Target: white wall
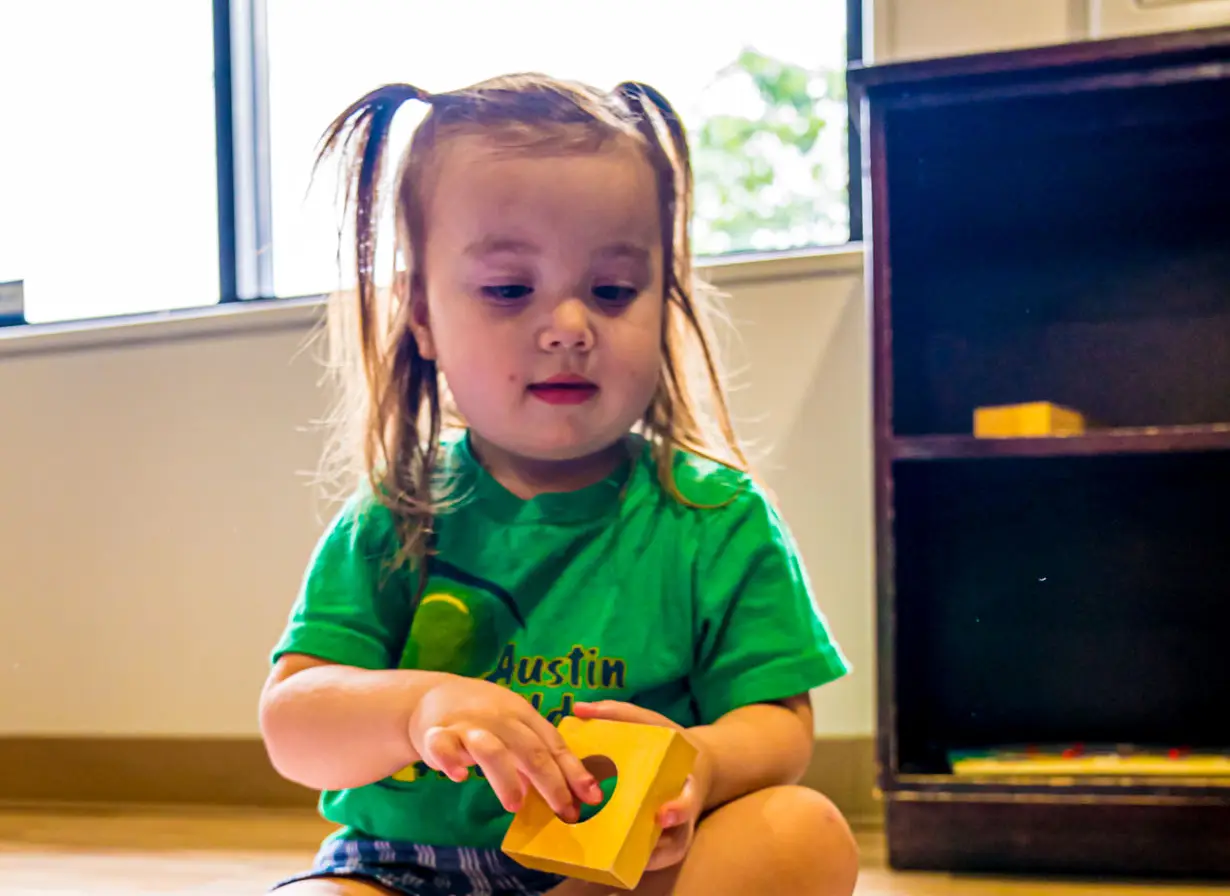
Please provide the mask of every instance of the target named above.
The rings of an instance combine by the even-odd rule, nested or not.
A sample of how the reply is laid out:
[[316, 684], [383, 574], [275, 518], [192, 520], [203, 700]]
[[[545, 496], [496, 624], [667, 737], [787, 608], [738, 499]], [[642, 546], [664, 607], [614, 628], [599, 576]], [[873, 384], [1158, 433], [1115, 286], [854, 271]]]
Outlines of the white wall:
[[816, 733], [831, 736], [871, 735], [874, 731], [875, 659], [873, 630], [874, 576], [869, 322], [859, 251], [835, 269], [816, 275], [778, 279], [759, 278], [730, 285], [728, 306], [742, 352], [732, 353], [732, 368], [744, 370], [743, 387], [733, 390], [733, 408], [743, 431], [766, 456], [757, 463], [798, 540], [820, 604], [855, 669], [854, 674], [815, 693]]
[[864, 0], [868, 20], [865, 24], [865, 56], [869, 61], [886, 62], [983, 51], [1008, 49], [1056, 43], [1085, 36], [1088, 4], [1097, 0]]
[[1230, 0], [1168, 0], [1144, 4], [1138, 0], [865, 0], [864, 57], [868, 62], [887, 62], [989, 51], [1025, 48], [1093, 38], [1106, 38], [1214, 26], [1230, 23]]
[[1090, 35], [1111, 37], [1219, 26], [1230, 23], [1230, 0], [1154, 0], [1148, 3], [1137, 0], [1087, 0], [1091, 11]]
[[[314, 355], [303, 348], [316, 312], [313, 308], [287, 307], [213, 314], [201, 319], [51, 335], [9, 334], [0, 346], [0, 735], [256, 735], [255, 701], [272, 647], [327, 507], [317, 499], [306, 474], [317, 462], [321, 438], [309, 425], [325, 408]], [[857, 666], [857, 675], [819, 694], [817, 729], [824, 734], [870, 734], [872, 698], [870, 500], [866, 338], [858, 252], [815, 262], [752, 266], [754, 280], [730, 284], [730, 311], [740, 325], [739, 363], [746, 386], [734, 396], [737, 415], [753, 422], [752, 437], [773, 447], [764, 472], [781, 499], [842, 644]]]
[[254, 688], [259, 688], [264, 657], [321, 521], [299, 471], [312, 469], [319, 440], [301, 430], [321, 409], [312, 357], [296, 353], [307, 332], [304, 312], [284, 310], [57, 336], [14, 335], [0, 342], [0, 692], [0, 733], [57, 734], [233, 734], [254, 732]]

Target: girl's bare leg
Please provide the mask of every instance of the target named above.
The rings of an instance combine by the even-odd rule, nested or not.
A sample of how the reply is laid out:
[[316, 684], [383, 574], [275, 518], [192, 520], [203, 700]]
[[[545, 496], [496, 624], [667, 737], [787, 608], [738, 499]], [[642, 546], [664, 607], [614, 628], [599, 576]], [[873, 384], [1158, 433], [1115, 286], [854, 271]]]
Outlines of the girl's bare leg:
[[[785, 894], [792, 896], [852, 896], [858, 873], [858, 850], [846, 821], [830, 801], [814, 790], [793, 786], [766, 789], [735, 800], [714, 811], [699, 824], [688, 857], [677, 867], [646, 874], [634, 893], [638, 896], [739, 896]], [[624, 896], [626, 891], [570, 880], [550, 892], [549, 896]]]

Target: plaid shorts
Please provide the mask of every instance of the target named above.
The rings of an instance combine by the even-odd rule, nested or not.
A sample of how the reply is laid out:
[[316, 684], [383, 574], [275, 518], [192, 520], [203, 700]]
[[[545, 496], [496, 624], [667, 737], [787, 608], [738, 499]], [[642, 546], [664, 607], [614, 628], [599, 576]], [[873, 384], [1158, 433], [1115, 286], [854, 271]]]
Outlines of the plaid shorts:
[[435, 847], [376, 840], [332, 838], [323, 842], [310, 870], [278, 882], [273, 890], [296, 881], [325, 877], [343, 877], [378, 884], [405, 896], [541, 896], [564, 881], [563, 877], [525, 868], [498, 850], [460, 847]]

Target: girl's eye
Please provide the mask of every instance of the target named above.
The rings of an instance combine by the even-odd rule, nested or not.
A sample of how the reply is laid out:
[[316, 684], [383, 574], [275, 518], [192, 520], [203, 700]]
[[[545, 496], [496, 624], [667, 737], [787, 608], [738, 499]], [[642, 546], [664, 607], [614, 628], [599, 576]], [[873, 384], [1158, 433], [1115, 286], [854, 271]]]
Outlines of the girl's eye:
[[484, 296], [495, 301], [507, 303], [520, 301], [532, 293], [532, 288], [522, 284], [501, 284], [483, 287], [482, 292]]
[[612, 305], [626, 305], [638, 296], [638, 290], [631, 287], [615, 285], [594, 286], [593, 293], [602, 303]]

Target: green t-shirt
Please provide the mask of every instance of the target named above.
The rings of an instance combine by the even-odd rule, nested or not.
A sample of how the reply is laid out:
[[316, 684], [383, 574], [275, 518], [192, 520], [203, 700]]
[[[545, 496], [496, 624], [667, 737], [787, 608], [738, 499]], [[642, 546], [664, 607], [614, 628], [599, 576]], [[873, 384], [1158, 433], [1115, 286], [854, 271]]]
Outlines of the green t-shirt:
[[[427, 586], [412, 624], [408, 607], [417, 581], [413, 572], [381, 573], [397, 547], [391, 514], [360, 490], [334, 518], [315, 549], [273, 660], [290, 651], [367, 669], [420, 668], [486, 678], [524, 695], [553, 723], [570, 713], [573, 702], [609, 699], [632, 702], [663, 714], [684, 726], [710, 723], [737, 707], [802, 693], [843, 676], [849, 668], [814, 601], [795, 544], [773, 507], [749, 476], [682, 452], [674, 465], [678, 490], [698, 508], [680, 502], [661, 487], [648, 445], [633, 439], [629, 462], [605, 481], [576, 491], [520, 500], [479, 467], [464, 436], [446, 450], [463, 502], [438, 518]], [[486, 781], [476, 774], [459, 784], [419, 763], [383, 781], [320, 795], [321, 814], [343, 827], [340, 834], [434, 845], [498, 847], [511, 819]]]

